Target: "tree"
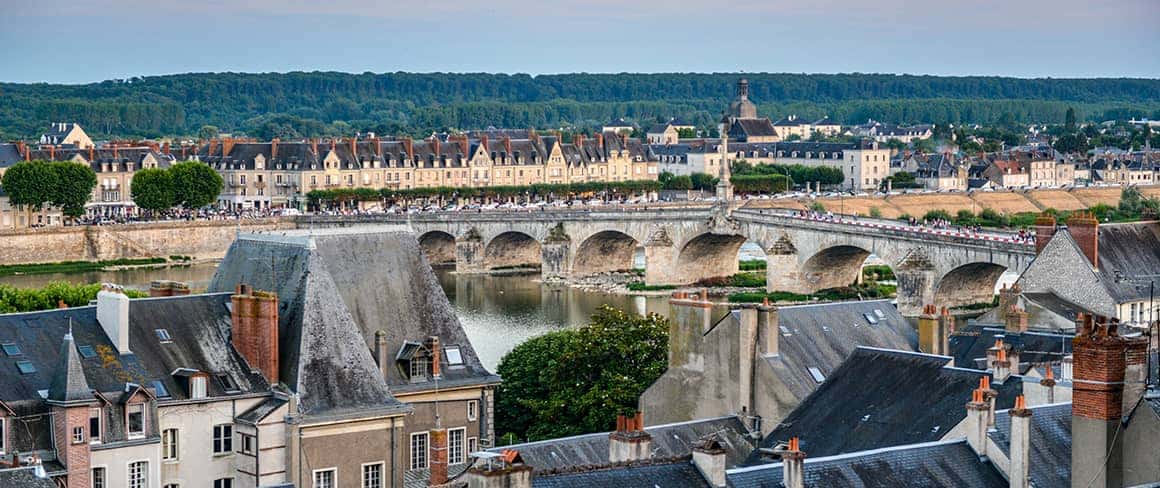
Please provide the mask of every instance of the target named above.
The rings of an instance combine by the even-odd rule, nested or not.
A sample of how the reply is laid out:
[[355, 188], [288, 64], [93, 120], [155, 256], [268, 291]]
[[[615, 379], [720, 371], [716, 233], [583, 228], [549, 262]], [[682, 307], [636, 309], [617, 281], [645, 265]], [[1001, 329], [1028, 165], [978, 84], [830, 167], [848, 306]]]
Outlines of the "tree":
[[213, 125], [203, 125], [198, 131], [197, 135], [199, 139], [203, 140], [207, 140], [216, 138], [220, 133], [219, 128]]
[[502, 358], [497, 371], [504, 379], [496, 395], [496, 431], [523, 439], [546, 439], [608, 430], [614, 424], [616, 415], [635, 411], [639, 397], [667, 368], [668, 334], [668, 319], [656, 314], [642, 316], [603, 306], [593, 316], [589, 325], [576, 329], [556, 331], [523, 342]]
[[64, 161], [50, 163], [54, 180], [53, 190], [51, 194], [50, 203], [59, 208], [66, 217], [76, 218], [85, 214], [84, 206], [88, 202], [97, 183], [95, 172], [86, 164]]
[[913, 144], [915, 149], [920, 152], [925, 153], [933, 153], [936, 149], [936, 145], [933, 137], [931, 138], [926, 138], [913, 140]]
[[49, 163], [41, 161], [32, 161], [15, 164], [3, 174], [2, 186], [9, 197], [11, 205], [19, 207], [27, 207], [38, 211], [53, 198], [54, 175]]
[[696, 133], [694, 129], [690, 128], [679, 128], [678, 131], [678, 137], [681, 139], [691, 139], [696, 137]]
[[1063, 135], [1056, 139], [1053, 145], [1054, 149], [1062, 153], [1086, 153], [1088, 149], [1088, 143], [1086, 137], [1081, 134], [1072, 133]]
[[206, 164], [192, 161], [186, 161], [174, 165], [168, 170], [171, 174], [174, 193], [174, 202], [188, 208], [200, 208], [215, 202], [222, 189], [224, 184], [220, 175]]
[[146, 168], [136, 172], [133, 177], [131, 195], [134, 202], [139, 208], [154, 212], [170, 209], [176, 205], [176, 199], [172, 175], [169, 171], [157, 168]]
[[900, 150], [905, 149], [907, 145], [898, 138], [891, 138], [886, 141], [887, 148], [894, 150]]
[[1074, 108], [1069, 106], [1066, 112], [1065, 117], [1065, 131], [1070, 134], [1076, 130], [1076, 114]]
[[704, 173], [693, 173], [690, 175], [693, 189], [705, 191], [709, 191], [714, 189], [718, 182], [718, 178]]
[[687, 175], [678, 175], [670, 177], [667, 181], [665, 181], [662, 188], [668, 190], [691, 190], [693, 187], [692, 179]]

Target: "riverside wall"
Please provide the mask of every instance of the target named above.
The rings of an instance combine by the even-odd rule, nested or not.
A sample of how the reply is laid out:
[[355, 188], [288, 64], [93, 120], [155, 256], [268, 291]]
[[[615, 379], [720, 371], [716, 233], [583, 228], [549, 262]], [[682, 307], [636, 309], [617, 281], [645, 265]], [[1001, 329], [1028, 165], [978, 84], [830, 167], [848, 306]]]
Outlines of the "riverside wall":
[[293, 219], [272, 218], [259, 220], [231, 221], [182, 221], [143, 223], [105, 226], [74, 226], [0, 231], [0, 265], [84, 260], [93, 261], [126, 258], [165, 257], [177, 255], [206, 259], [222, 258], [238, 231], [246, 232], [294, 229], [295, 225]]

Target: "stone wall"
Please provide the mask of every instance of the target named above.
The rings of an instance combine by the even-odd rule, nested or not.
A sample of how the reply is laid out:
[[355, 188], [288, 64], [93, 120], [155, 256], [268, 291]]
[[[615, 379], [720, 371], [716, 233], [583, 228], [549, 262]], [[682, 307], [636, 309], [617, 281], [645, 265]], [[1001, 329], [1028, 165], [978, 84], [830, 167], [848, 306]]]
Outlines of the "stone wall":
[[0, 264], [42, 263], [78, 260], [107, 260], [124, 258], [163, 257], [174, 255], [191, 256], [197, 258], [221, 258], [239, 229], [244, 232], [282, 230], [295, 228], [294, 221], [287, 219], [244, 220], [240, 225], [235, 221], [166, 222], [105, 226], [54, 227], [0, 232]]

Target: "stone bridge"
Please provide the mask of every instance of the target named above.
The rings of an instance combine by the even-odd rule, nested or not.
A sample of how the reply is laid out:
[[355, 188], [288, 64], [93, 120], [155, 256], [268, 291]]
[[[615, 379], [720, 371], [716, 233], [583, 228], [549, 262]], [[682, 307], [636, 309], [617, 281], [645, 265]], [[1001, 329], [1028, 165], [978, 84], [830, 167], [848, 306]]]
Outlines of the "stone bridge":
[[458, 272], [481, 272], [519, 266], [539, 266], [545, 280], [567, 280], [607, 272], [632, 270], [637, 249], [644, 248], [646, 283], [684, 285], [737, 273], [739, 248], [748, 241], [760, 246], [767, 258], [767, 289], [805, 293], [848, 285], [858, 280], [863, 262], [873, 253], [890, 265], [898, 279], [898, 302], [901, 313], [917, 316], [925, 303], [953, 306], [990, 301], [996, 281], [1005, 270], [1023, 271], [1034, 256], [1034, 246], [997, 233], [984, 237], [909, 228], [882, 223], [805, 220], [785, 211], [687, 207], [649, 210], [621, 209], [582, 211], [558, 211], [419, 214], [407, 216], [310, 217], [310, 225], [328, 226], [375, 222], [409, 223], [414, 229], [431, 264], [453, 264]]

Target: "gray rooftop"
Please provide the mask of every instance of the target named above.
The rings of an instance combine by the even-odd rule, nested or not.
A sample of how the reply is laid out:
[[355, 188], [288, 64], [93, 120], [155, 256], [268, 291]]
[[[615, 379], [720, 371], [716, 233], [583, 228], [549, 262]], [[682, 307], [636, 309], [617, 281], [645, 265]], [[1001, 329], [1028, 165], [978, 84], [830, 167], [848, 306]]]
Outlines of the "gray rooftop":
[[[1030, 438], [1030, 478], [1035, 487], [1071, 486], [1071, 434], [1072, 408], [1070, 403], [1030, 407], [1032, 412]], [[987, 433], [1004, 454], [1010, 456], [1011, 419], [1008, 410], [996, 411], [994, 428]]]
[[710, 486], [692, 462], [687, 460], [681, 460], [676, 462], [635, 466], [614, 467], [547, 476], [537, 475], [532, 478], [533, 488], [570, 488], [574, 487], [627, 488], [709, 488]]

